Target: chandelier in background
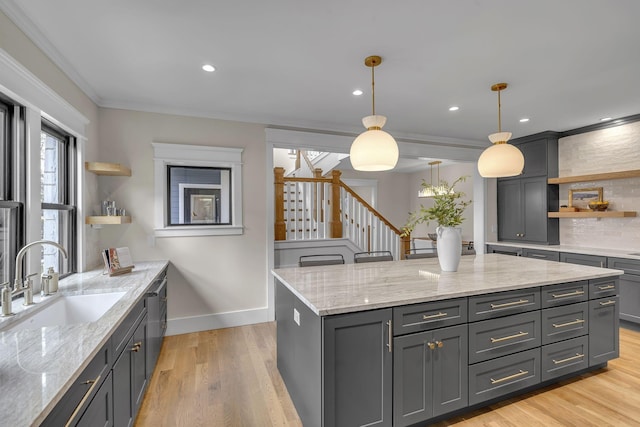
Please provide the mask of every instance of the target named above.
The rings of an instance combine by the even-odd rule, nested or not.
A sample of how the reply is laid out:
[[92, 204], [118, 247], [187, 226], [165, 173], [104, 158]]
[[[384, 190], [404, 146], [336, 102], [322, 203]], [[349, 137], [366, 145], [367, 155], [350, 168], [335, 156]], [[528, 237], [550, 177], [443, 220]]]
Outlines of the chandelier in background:
[[[423, 186], [418, 193], [418, 198], [428, 198], [449, 193], [453, 195], [454, 190], [449, 188], [445, 185], [441, 184], [439, 174], [439, 165], [443, 162], [438, 160], [427, 163], [430, 165], [430, 185], [426, 187]], [[435, 164], [437, 167], [437, 178], [436, 185], [433, 184], [433, 167]]]

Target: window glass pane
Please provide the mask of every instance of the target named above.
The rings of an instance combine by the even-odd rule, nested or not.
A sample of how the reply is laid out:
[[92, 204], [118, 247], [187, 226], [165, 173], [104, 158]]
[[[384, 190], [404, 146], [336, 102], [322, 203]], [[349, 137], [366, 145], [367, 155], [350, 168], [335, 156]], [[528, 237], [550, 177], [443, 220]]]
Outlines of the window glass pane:
[[[73, 211], [66, 210], [44, 209], [42, 211], [43, 218], [42, 239], [54, 241], [62, 245], [67, 251], [69, 256], [72, 255], [71, 251], [72, 225]], [[70, 264], [69, 259], [65, 258], [56, 247], [49, 245], [41, 245], [42, 256], [41, 261], [42, 267], [42, 271], [47, 271], [50, 266], [62, 275], [70, 272]]]
[[49, 132], [43, 131], [41, 134], [41, 172], [42, 176], [41, 183], [41, 201], [47, 203], [65, 203], [65, 186], [64, 172], [65, 170], [65, 157], [64, 157], [66, 141], [63, 139]]
[[168, 209], [169, 225], [227, 225], [231, 223], [231, 170], [227, 168], [199, 167], [188, 167], [168, 166], [169, 205]]

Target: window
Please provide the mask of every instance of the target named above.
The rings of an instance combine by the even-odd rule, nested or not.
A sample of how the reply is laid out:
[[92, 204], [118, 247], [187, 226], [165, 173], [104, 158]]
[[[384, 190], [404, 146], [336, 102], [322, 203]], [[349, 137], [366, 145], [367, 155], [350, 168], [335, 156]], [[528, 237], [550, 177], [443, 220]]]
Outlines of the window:
[[180, 236], [242, 234], [242, 184], [241, 155], [243, 149], [158, 143], [153, 143], [155, 171], [155, 235], [159, 237]]
[[10, 282], [14, 279], [15, 259], [18, 251], [24, 242], [24, 219], [23, 202], [25, 198], [24, 193], [24, 181], [18, 171], [24, 171], [25, 165], [24, 151], [25, 147], [25, 132], [24, 109], [8, 100], [0, 98], [0, 283]]
[[49, 245], [42, 245], [42, 271], [46, 271], [50, 266], [62, 276], [74, 272], [75, 246], [75, 224], [76, 210], [75, 201], [76, 197], [75, 188], [75, 157], [76, 153], [75, 140], [76, 139], [43, 120], [41, 134], [40, 158], [41, 166], [41, 201], [42, 205], [41, 228], [41, 238], [54, 241], [62, 245], [68, 251], [68, 258], [65, 259], [58, 249]]

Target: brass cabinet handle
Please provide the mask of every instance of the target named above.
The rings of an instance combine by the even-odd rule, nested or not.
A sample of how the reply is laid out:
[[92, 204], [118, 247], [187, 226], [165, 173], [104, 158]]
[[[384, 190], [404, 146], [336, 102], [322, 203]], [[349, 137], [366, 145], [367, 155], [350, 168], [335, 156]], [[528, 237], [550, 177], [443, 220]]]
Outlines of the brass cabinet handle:
[[552, 324], [554, 328], [560, 328], [564, 327], [569, 326], [580, 324], [585, 322], [585, 320], [583, 319], [576, 319], [575, 321], [567, 322], [568, 323], [556, 324], [554, 323]]
[[167, 323], [168, 322], [164, 321], [162, 323], [162, 329], [167, 329]]
[[441, 341], [436, 341], [435, 344], [436, 344], [438, 348], [442, 348], [444, 345], [445, 344]]
[[542, 258], [546, 258], [546, 255], [539, 254], [533, 253], [528, 254], [532, 257]]
[[490, 338], [491, 342], [491, 343], [495, 343], [513, 339], [529, 335], [529, 333], [527, 332], [522, 332], [522, 331], [516, 334], [504, 337], [498, 338]]
[[583, 295], [584, 293], [585, 292], [581, 290], [577, 290], [575, 291], [563, 294], [552, 294], [553, 298], [562, 298], [574, 296]]
[[141, 347], [143, 343], [142, 341], [137, 341], [139, 342], [134, 343], [134, 347], [135, 346]]
[[584, 354], [576, 353], [576, 355], [574, 356], [559, 360], [552, 359], [553, 363], [557, 365], [560, 364], [561, 364], [578, 359], [583, 358], [584, 356]]
[[387, 342], [388, 352], [391, 353], [392, 351], [393, 334], [392, 331], [392, 320], [388, 320], [386, 323], [388, 327], [388, 344]]
[[432, 342], [427, 342], [427, 346], [430, 350], [434, 350], [436, 348], [436, 344]]
[[529, 302], [529, 300], [521, 299], [519, 301], [515, 301], [507, 303], [499, 304], [490, 304], [491, 309], [494, 309], [508, 307], [518, 305], [525, 304]]
[[601, 290], [607, 290], [614, 289], [615, 287], [615, 285], [613, 285], [609, 284], [609, 285], [602, 286], [598, 286], [598, 289]]
[[137, 343], [132, 347], [131, 347], [130, 351], [137, 352], [140, 350], [141, 346], [141, 345]]
[[423, 320], [427, 320], [437, 318], [444, 317], [448, 315], [448, 313], [438, 312], [437, 314], [429, 315], [423, 315]]
[[523, 370], [519, 370], [519, 372], [515, 374], [502, 378], [495, 380], [492, 378], [490, 378], [491, 384], [497, 384], [506, 381], [514, 379], [528, 374], [530, 372]]
[[616, 303], [616, 301], [612, 300], [611, 300], [604, 302], [599, 302], [600, 306], [606, 306], [611, 305]]
[[91, 384], [91, 386], [84, 395], [82, 399], [73, 412], [64, 427], [68, 427], [74, 425], [75, 425], [75, 419], [78, 415], [84, 404], [90, 396], [95, 388], [99, 383], [101, 376], [102, 375], [98, 375], [94, 380], [88, 380], [81, 383], [86, 385]]

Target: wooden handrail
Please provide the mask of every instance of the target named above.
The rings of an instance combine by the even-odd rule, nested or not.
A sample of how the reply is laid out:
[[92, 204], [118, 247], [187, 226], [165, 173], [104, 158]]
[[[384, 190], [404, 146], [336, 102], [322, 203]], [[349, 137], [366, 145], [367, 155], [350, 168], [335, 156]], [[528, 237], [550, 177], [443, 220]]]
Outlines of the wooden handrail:
[[386, 220], [377, 210], [372, 207], [363, 199], [355, 192], [352, 189], [342, 182], [340, 182], [342, 188], [343, 188], [357, 200], [367, 208], [375, 216], [382, 222], [390, 228], [395, 234], [401, 235], [403, 231], [401, 231]]

